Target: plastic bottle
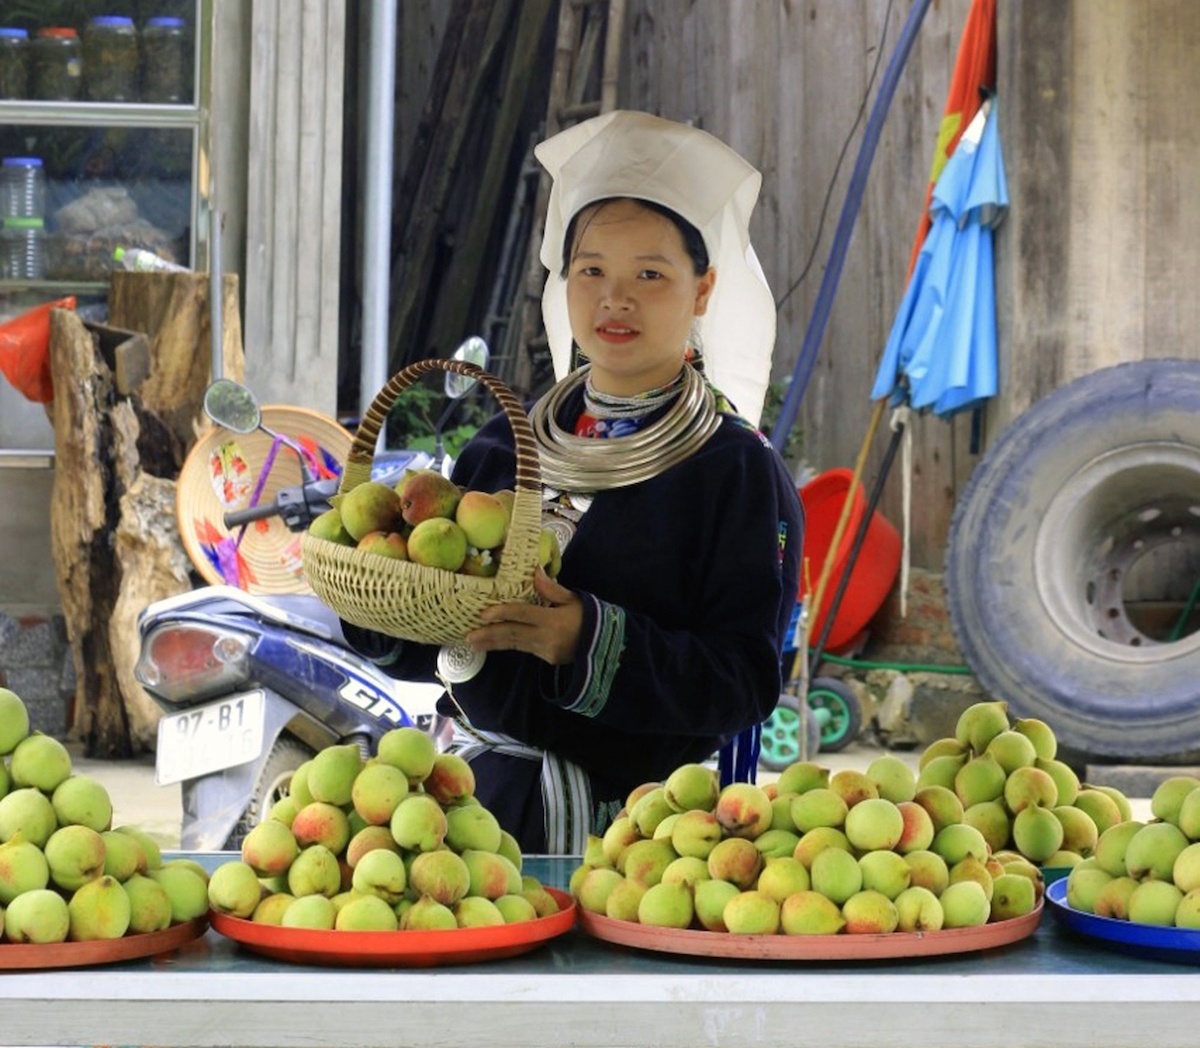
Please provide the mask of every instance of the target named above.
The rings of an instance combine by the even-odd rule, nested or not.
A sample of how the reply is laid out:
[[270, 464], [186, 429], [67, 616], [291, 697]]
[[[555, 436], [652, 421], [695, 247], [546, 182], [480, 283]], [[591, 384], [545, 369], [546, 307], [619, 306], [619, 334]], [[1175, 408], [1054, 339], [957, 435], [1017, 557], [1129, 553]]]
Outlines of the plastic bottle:
[[42, 158], [37, 157], [6, 157], [0, 164], [0, 218], [43, 218], [45, 209], [45, 178]]
[[44, 221], [39, 217], [10, 217], [4, 219], [0, 229], [0, 279], [20, 280], [25, 279], [43, 279], [45, 272]]
[[118, 247], [114, 250], [113, 257], [116, 267], [130, 271], [147, 272], [164, 272], [181, 273], [192, 272], [188, 268], [167, 260], [156, 254], [144, 249], [127, 249]]

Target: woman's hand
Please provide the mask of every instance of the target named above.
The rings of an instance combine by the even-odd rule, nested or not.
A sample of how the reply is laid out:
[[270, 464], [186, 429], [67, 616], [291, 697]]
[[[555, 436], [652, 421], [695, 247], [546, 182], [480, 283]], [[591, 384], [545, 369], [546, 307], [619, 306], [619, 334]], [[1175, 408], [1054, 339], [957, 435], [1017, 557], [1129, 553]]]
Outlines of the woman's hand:
[[582, 602], [575, 594], [550, 578], [539, 566], [534, 577], [534, 590], [545, 603], [537, 604], [520, 602], [497, 605], [485, 609], [480, 616], [484, 625], [467, 635], [467, 642], [475, 651], [515, 650], [529, 653], [552, 665], [562, 665], [572, 661], [582, 625]]

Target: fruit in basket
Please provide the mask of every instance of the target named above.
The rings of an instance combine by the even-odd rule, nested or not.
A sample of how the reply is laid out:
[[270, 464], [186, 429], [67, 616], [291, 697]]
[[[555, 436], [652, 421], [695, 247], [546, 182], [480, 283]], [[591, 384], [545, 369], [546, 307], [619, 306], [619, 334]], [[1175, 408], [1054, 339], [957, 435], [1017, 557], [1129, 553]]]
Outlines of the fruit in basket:
[[69, 939], [80, 941], [116, 939], [125, 935], [129, 927], [131, 910], [129, 898], [121, 884], [110, 876], [102, 876], [85, 884], [73, 893], [68, 903], [70, 923]]
[[356, 544], [358, 549], [377, 555], [399, 560], [408, 560], [407, 544], [403, 535], [397, 532], [374, 531], [367, 534]]
[[125, 833], [132, 837], [139, 843], [146, 858], [146, 870], [154, 870], [163, 867], [161, 850], [153, 837], [135, 825], [123, 825], [115, 828], [117, 831]]
[[74, 891], [82, 885], [103, 875], [105, 866], [106, 847], [103, 839], [97, 831], [83, 825], [67, 825], [59, 828], [47, 840], [44, 851], [52, 882], [64, 891]]
[[903, 832], [895, 847], [902, 854], [929, 849], [936, 832], [935, 825], [928, 811], [914, 800], [898, 802], [897, 807], [901, 814], [903, 822]]
[[71, 774], [71, 761], [69, 753], [64, 745], [52, 736], [34, 732], [17, 744], [9, 759], [9, 774], [13, 785], [17, 787], [34, 787], [48, 795]]
[[783, 933], [790, 935], [837, 934], [845, 928], [846, 921], [841, 909], [837, 904], [817, 891], [810, 890], [795, 893], [784, 900], [780, 907], [780, 926]]
[[1098, 832], [1102, 832], [1112, 826], [1122, 821], [1120, 806], [1108, 793], [1092, 787], [1083, 787], [1079, 791], [1074, 802], [1075, 806], [1086, 812], [1095, 822]]
[[20, 697], [9, 688], [0, 687], [0, 756], [11, 754], [20, 741], [28, 736], [30, 728], [28, 711]]
[[500, 854], [476, 850], [466, 850], [461, 855], [469, 874], [469, 895], [482, 896], [488, 899], [495, 899], [501, 895], [519, 893], [522, 888], [522, 878], [520, 873], [512, 862]]
[[404, 477], [395, 487], [400, 500], [403, 519], [408, 525], [415, 525], [425, 520], [437, 518], [453, 519], [463, 492], [458, 486], [435, 469], [406, 470]]
[[62, 826], [73, 824], [84, 825], [98, 832], [106, 831], [111, 828], [112, 814], [112, 803], [106, 787], [91, 776], [71, 774], [54, 789], [51, 799], [58, 823]]
[[335, 507], [318, 515], [309, 526], [309, 533], [323, 540], [346, 546], [354, 546], [358, 543], [345, 528], [340, 511]]
[[11, 902], [3, 912], [3, 930], [10, 942], [22, 944], [47, 944], [65, 942], [68, 936], [70, 925], [70, 918], [67, 901], [57, 892], [50, 889], [42, 888], [25, 892]]
[[720, 791], [714, 810], [717, 821], [727, 835], [754, 839], [771, 826], [773, 812], [770, 798], [761, 788], [751, 783], [733, 782]]
[[561, 547], [557, 532], [545, 526], [539, 533], [539, 538], [537, 562], [545, 571], [549, 577], [556, 578], [561, 570], [562, 556]]
[[391, 486], [379, 481], [364, 481], [346, 492], [333, 496], [330, 500], [338, 511], [345, 531], [357, 542], [371, 532], [381, 531], [388, 533], [401, 530], [403, 526], [402, 499]]
[[687, 763], [673, 770], [664, 781], [663, 796], [674, 811], [681, 813], [693, 810], [712, 811], [720, 794], [719, 776], [710, 768], [700, 763]]
[[470, 545], [481, 550], [492, 550], [504, 544], [510, 521], [510, 507], [491, 493], [470, 490], [462, 493], [454, 513], [454, 518], [465, 534]]
[[1033, 862], [1043, 863], [1059, 850], [1062, 844], [1064, 834], [1063, 825], [1050, 809], [1038, 806], [1032, 806], [1023, 809], [1014, 816], [1012, 827], [1012, 838], [1018, 850]]
[[408, 538], [408, 553], [410, 561], [424, 566], [456, 572], [462, 566], [467, 554], [467, 538], [461, 527], [452, 520], [440, 517], [432, 517], [420, 521], [413, 529]]

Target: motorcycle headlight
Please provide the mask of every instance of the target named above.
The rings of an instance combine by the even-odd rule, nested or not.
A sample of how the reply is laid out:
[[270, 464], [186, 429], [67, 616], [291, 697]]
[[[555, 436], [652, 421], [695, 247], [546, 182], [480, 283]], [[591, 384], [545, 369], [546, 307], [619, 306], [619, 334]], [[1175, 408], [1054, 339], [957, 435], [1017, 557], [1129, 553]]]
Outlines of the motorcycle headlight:
[[153, 694], [173, 704], [186, 706], [216, 695], [238, 690], [250, 679], [250, 636], [228, 629], [197, 623], [168, 623], [155, 628], [143, 639], [140, 654], [134, 672], [135, 678]]

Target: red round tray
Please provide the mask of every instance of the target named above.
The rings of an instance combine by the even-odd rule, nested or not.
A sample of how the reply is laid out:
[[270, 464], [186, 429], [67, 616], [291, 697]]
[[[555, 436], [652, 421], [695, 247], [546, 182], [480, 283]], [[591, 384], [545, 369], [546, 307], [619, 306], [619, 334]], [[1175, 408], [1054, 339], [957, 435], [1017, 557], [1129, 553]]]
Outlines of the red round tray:
[[381, 932], [296, 929], [262, 924], [209, 911], [212, 928], [250, 950], [275, 959], [304, 964], [361, 967], [425, 967], [476, 962], [519, 955], [570, 930], [575, 922], [575, 903], [571, 895], [554, 888], [547, 888], [561, 908], [556, 914], [529, 921], [500, 926], [446, 930]]
[[209, 922], [204, 918], [198, 918], [157, 932], [129, 935], [117, 939], [45, 944], [18, 944], [6, 942], [0, 945], [0, 970], [15, 970], [91, 966], [152, 956], [173, 950], [203, 935]]
[[739, 935], [690, 929], [680, 930], [651, 927], [579, 911], [579, 925], [587, 934], [606, 942], [648, 950], [692, 956], [791, 961], [868, 960], [942, 955], [989, 949], [1019, 941], [1033, 934], [1040, 920], [1043, 904], [1040, 899], [1034, 911], [1023, 917], [978, 927], [913, 933], [809, 935]]

